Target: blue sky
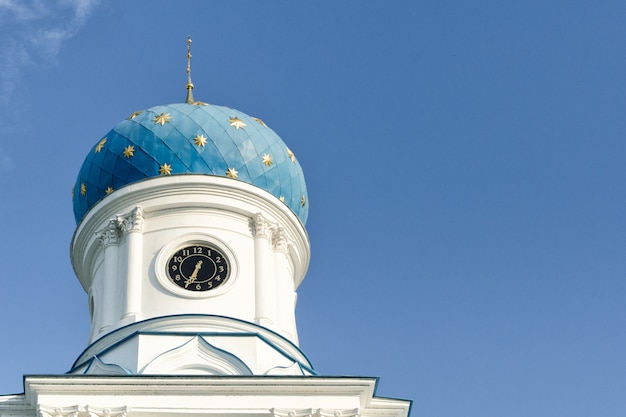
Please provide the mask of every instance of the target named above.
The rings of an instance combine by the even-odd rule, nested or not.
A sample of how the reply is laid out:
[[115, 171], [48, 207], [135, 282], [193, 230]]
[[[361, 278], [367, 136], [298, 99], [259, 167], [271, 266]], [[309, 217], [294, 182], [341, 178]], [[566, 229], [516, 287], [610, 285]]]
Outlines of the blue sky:
[[86, 296], [74, 276], [69, 259], [69, 244], [75, 227], [69, 194], [84, 157], [103, 134], [133, 111], [185, 100], [186, 35], [193, 36], [192, 73], [195, 99], [235, 108], [264, 119], [298, 156], [307, 180], [310, 208], [307, 226], [312, 245], [312, 264], [300, 290], [297, 312], [301, 347], [321, 374], [380, 376], [378, 395], [413, 399], [413, 417], [558, 416], [616, 416], [626, 414], [626, 169], [626, 47], [626, 3], [622, 1], [327, 1], [305, 2], [271, 1], [36, 1], [0, 0], [0, 214], [3, 220], [0, 314], [4, 315], [0, 348], [0, 393], [22, 392], [22, 375], [65, 373], [86, 345], [89, 329]]

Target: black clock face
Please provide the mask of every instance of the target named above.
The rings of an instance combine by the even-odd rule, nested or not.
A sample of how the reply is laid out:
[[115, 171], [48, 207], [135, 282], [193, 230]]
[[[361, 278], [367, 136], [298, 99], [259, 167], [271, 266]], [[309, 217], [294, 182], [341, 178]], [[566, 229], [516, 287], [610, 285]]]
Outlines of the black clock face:
[[183, 248], [179, 250], [171, 256], [167, 264], [167, 273], [169, 278], [173, 283], [186, 290], [193, 291], [208, 291], [219, 287], [227, 281], [230, 272], [228, 260], [224, 255], [222, 251], [213, 246], [202, 244], [195, 244]]

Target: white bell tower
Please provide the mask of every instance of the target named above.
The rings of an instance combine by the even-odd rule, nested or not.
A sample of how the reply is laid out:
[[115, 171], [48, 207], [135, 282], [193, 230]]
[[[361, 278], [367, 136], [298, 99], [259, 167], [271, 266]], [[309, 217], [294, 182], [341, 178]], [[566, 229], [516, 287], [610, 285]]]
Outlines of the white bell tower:
[[[191, 174], [151, 178], [125, 187], [97, 203], [77, 227], [71, 246], [72, 262], [80, 282], [88, 293], [92, 326], [90, 342], [95, 342], [77, 361], [72, 373], [108, 373], [115, 368], [119, 373], [144, 374], [208, 373], [213, 374], [310, 374], [313, 368], [298, 349], [295, 317], [296, 289], [304, 277], [309, 262], [310, 248], [306, 232], [297, 216], [283, 203], [267, 192], [245, 182], [212, 176]], [[217, 288], [206, 291], [191, 291], [174, 282], [167, 264], [181, 248], [216, 247], [224, 265], [228, 264], [228, 274]], [[239, 364], [231, 369], [209, 369], [209, 364], [226, 358]]]
[[[229, 417], [408, 417], [411, 401], [375, 397], [376, 377], [320, 377], [299, 348], [295, 317], [296, 292], [309, 266], [310, 246], [304, 225], [308, 214], [308, 199], [303, 174], [293, 152], [263, 121], [233, 109], [193, 101], [191, 77], [187, 77], [187, 101], [135, 112], [98, 140], [85, 159], [74, 188], [73, 203], [77, 226], [71, 244], [71, 261], [79, 281], [88, 295], [91, 324], [90, 343], [65, 375], [25, 376], [23, 394], [0, 396], [0, 417]], [[188, 75], [191, 57], [188, 38]]]

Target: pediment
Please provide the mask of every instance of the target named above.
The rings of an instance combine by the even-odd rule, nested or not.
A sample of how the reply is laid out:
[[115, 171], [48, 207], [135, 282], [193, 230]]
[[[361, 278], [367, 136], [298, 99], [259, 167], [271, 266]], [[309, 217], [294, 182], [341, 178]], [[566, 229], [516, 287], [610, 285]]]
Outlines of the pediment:
[[212, 345], [198, 335], [192, 337], [185, 343], [175, 348], [161, 354], [155, 358], [140, 370], [137, 374], [154, 374], [189, 375], [252, 375], [253, 373], [245, 363], [236, 356]]

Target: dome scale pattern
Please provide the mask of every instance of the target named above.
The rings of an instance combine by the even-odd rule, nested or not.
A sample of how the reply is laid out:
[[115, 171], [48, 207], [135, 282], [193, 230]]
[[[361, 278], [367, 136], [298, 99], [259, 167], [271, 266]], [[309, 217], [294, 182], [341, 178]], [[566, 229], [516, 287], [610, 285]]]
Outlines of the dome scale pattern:
[[182, 103], [154, 107], [144, 111], [136, 112], [118, 124], [96, 143], [86, 158], [80, 171], [73, 192], [73, 207], [77, 224], [95, 204], [112, 192], [134, 182], [164, 175], [203, 174], [225, 177], [246, 182], [269, 192], [289, 207], [305, 225], [308, 214], [308, 200], [303, 172], [294, 155], [276, 133], [261, 121], [236, 110], [221, 106]]

